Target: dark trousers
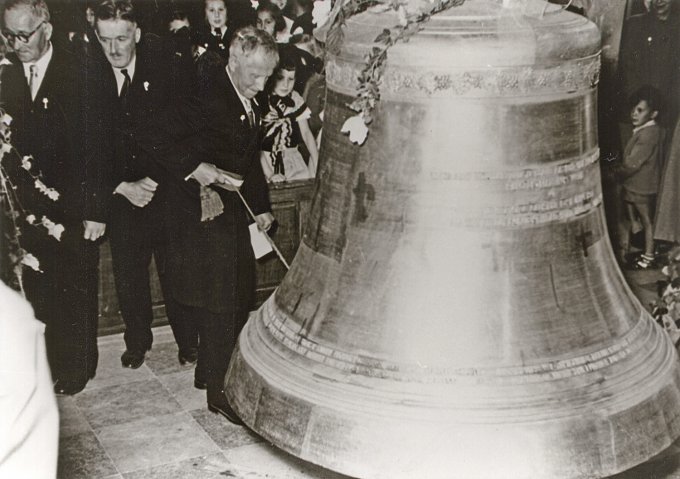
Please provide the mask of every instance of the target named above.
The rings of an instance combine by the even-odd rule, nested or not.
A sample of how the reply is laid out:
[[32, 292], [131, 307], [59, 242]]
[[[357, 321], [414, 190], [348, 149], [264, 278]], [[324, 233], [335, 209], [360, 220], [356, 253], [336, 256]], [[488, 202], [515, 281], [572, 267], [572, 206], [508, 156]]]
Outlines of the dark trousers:
[[162, 213], [155, 199], [144, 208], [135, 207], [124, 197], [116, 195], [112, 207], [109, 232], [113, 273], [121, 314], [126, 327], [124, 338], [127, 349], [131, 351], [146, 351], [150, 349], [153, 341], [151, 325], [153, 319], [149, 269], [152, 257], [154, 258], [164, 299], [167, 317], [180, 351], [198, 346], [198, 328], [193, 319], [187, 316], [184, 308], [177, 304], [169, 293], [165, 272], [166, 246], [162, 220]]
[[23, 271], [23, 281], [26, 297], [33, 307], [36, 317], [46, 325], [45, 334], [47, 354], [53, 380], [68, 381], [83, 384], [95, 376], [98, 359], [97, 340], [98, 314], [98, 268], [99, 254], [98, 245], [82, 238], [82, 224], [66, 224], [61, 242], [45, 237], [33, 242], [28, 237], [32, 234], [27, 231], [25, 248], [39, 259], [41, 272], [36, 272], [26, 266]]
[[207, 393], [209, 402], [211, 397], [216, 397], [221, 394], [230, 359], [237, 342], [239, 335], [247, 320], [248, 312], [240, 310], [216, 313], [203, 308], [181, 305], [185, 315], [194, 319], [199, 326], [199, 351], [195, 374], [197, 379], [207, 383], [208, 388]]

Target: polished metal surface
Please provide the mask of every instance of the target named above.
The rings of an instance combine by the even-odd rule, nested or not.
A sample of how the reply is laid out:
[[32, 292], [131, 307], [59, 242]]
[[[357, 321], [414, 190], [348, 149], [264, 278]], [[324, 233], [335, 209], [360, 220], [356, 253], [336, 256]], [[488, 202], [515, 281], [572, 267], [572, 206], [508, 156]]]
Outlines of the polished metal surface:
[[419, 35], [390, 49], [378, 104], [366, 144], [356, 147], [339, 130], [349, 116], [357, 74], [373, 39], [383, 28], [398, 24], [397, 14], [366, 12], [347, 21], [342, 49], [327, 60], [328, 92], [318, 184], [302, 244], [281, 286], [248, 322], [226, 377], [227, 397], [244, 422], [267, 440], [302, 459], [360, 478], [599, 478], [636, 466], [671, 444], [680, 434], [680, 380], [677, 355], [670, 342], [630, 292], [615, 262], [603, 220], [597, 139], [596, 90], [598, 81], [600, 33], [590, 21], [550, 6], [539, 16], [489, 0], [471, 0], [434, 17]]

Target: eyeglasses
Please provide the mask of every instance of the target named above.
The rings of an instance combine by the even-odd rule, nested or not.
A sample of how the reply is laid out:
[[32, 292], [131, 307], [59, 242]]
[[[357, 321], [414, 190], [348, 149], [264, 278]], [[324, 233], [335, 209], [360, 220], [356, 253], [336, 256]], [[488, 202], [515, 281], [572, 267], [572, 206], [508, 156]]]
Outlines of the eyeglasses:
[[29, 33], [25, 34], [16, 34], [7, 30], [2, 30], [2, 35], [7, 39], [8, 43], [13, 44], [17, 40], [18, 40], [25, 44], [28, 43], [33, 36], [42, 26], [47, 22], [43, 20], [34, 30]]

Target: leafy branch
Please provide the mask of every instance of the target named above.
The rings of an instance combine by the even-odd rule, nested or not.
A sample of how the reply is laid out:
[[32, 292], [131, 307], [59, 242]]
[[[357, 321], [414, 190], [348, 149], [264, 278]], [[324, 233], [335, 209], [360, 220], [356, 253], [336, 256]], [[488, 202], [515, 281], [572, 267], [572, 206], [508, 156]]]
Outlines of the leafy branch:
[[[3, 265], [2, 278], [11, 286], [23, 293], [22, 270], [24, 265], [40, 272], [40, 265], [38, 259], [21, 247], [20, 241], [21, 231], [18, 220], [22, 218], [30, 225], [36, 227], [42, 226], [47, 230], [47, 234], [59, 241], [64, 230], [63, 225], [54, 222], [44, 215], [38, 220], [22, 203], [20, 197], [30, 193], [26, 191], [20, 191], [19, 185], [32, 183], [33, 188], [53, 202], [58, 201], [60, 195], [54, 188], [50, 188], [44, 183], [42, 175], [33, 165], [33, 158], [29, 156], [21, 156], [11, 143], [11, 131], [10, 126], [12, 118], [0, 110], [0, 205], [3, 217], [1, 221], [8, 221], [10, 228], [3, 228], [6, 241], [3, 246], [3, 256], [0, 260], [0, 264], [4, 263], [5, 259], [9, 259], [9, 265]], [[19, 182], [12, 180], [22, 174], [26, 178]]]
[[330, 51], [338, 51], [343, 38], [342, 27], [348, 18], [371, 7], [376, 8], [380, 11], [392, 10], [396, 12], [400, 22], [391, 28], [385, 28], [373, 41], [374, 45], [364, 58], [365, 63], [357, 79], [358, 83], [356, 98], [348, 106], [359, 114], [348, 119], [343, 126], [342, 131], [350, 133], [350, 140], [360, 145], [364, 142], [368, 133], [368, 126], [373, 120], [372, 112], [380, 98], [380, 87], [389, 49], [399, 42], [408, 42], [412, 36], [420, 31], [433, 15], [450, 8], [462, 5], [466, 0], [432, 0], [428, 9], [409, 10], [408, 0], [390, 0], [386, 3], [378, 3], [374, 1], [358, 0], [349, 2], [341, 8], [334, 20], [334, 25], [329, 32], [328, 42]]

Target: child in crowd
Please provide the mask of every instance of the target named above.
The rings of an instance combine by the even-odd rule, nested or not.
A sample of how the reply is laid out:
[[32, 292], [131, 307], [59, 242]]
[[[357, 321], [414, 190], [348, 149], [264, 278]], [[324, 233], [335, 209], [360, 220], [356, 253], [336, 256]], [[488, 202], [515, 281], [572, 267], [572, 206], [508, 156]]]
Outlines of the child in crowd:
[[229, 53], [229, 46], [231, 38], [231, 32], [228, 26], [228, 14], [226, 0], [204, 0], [205, 20], [205, 26], [203, 31], [198, 32], [195, 40], [197, 53], [199, 56], [206, 51], [213, 51], [219, 54], [222, 59], [227, 62]]
[[663, 160], [663, 145], [665, 137], [664, 130], [655, 122], [661, 107], [660, 93], [653, 87], [643, 86], [631, 95], [631, 120], [633, 128], [633, 135], [625, 147], [622, 166], [620, 170], [623, 189], [623, 199], [625, 203], [626, 215], [621, 233], [621, 257], [624, 258], [628, 251], [631, 227], [637, 216], [642, 224], [645, 238], [643, 254], [633, 264], [633, 268], [646, 269], [654, 265], [654, 234], [652, 221], [660, 177], [660, 170]]
[[[282, 55], [279, 65], [271, 77], [265, 90], [266, 98], [263, 108], [263, 127], [265, 135], [262, 143], [261, 162], [264, 173], [268, 180], [274, 182], [299, 179], [313, 178], [316, 174], [318, 155], [315, 139], [309, 127], [308, 122], [311, 112], [302, 98], [294, 89], [297, 68], [295, 59], [288, 55]], [[307, 165], [297, 147], [303, 141], [309, 153], [309, 161]]]
[[284, 43], [288, 41], [289, 35], [286, 31], [286, 24], [282, 13], [278, 6], [268, 1], [261, 1], [256, 10], [257, 19], [256, 20], [256, 27], [267, 32], [275, 39], [277, 43]]
[[278, 7], [283, 17], [285, 27], [281, 34], [286, 38], [280, 42], [287, 42], [291, 32], [291, 28], [293, 24], [293, 19], [288, 16], [287, 17], [289, 8], [288, 4], [288, 0], [264, 0], [265, 2], [273, 4]]

